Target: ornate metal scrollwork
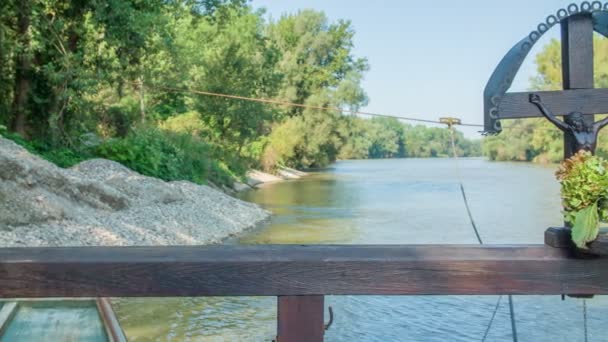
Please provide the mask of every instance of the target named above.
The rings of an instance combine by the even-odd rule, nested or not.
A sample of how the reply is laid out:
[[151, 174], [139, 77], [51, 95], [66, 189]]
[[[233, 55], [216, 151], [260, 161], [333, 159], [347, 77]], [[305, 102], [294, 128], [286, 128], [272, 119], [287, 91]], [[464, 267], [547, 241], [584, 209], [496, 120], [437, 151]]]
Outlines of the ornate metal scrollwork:
[[579, 13], [579, 7], [576, 3], [572, 3], [567, 6], [567, 10], [569, 14], [569, 15], [573, 15]]
[[541, 35], [540, 33], [536, 31], [532, 31], [528, 36], [531, 42], [533, 43], [537, 41], [540, 37]]
[[523, 39], [514, 46], [509, 51], [503, 58], [493, 73], [488, 82], [484, 91], [484, 129], [487, 134], [497, 134], [501, 132], [499, 104], [503, 96], [511, 86], [514, 78], [519, 70], [523, 62], [536, 42], [552, 27], [571, 16], [581, 13], [589, 13], [593, 16], [594, 30], [608, 38], [608, 2], [604, 3], [600, 1], [583, 1], [580, 5], [573, 3], [546, 17], [545, 21], [538, 24], [535, 30], [530, 33]]
[[591, 4], [592, 11], [598, 11], [602, 10], [602, 2], [600, 1], [593, 1]]
[[581, 3], [580, 7], [580, 11], [585, 12], [590, 12], [592, 8], [591, 5], [591, 3], [587, 1], [585, 1]]
[[559, 22], [559, 21], [555, 14], [554, 16], [553, 14], [547, 17], [545, 23], [546, 21], [547, 26], [550, 28], [555, 25], [555, 24]]

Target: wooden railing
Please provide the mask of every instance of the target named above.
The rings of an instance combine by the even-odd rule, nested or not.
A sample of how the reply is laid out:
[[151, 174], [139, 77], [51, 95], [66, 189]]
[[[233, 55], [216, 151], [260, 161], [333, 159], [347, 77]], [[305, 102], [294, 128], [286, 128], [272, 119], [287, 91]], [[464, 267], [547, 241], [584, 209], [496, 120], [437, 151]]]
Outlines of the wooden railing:
[[572, 259], [569, 250], [540, 245], [496, 246], [442, 245], [318, 245], [312, 246], [286, 245], [256, 245], [252, 246], [150, 247], [0, 248], [0, 298], [44, 297], [163, 297], [186, 296], [278, 296], [278, 341], [322, 341], [324, 330], [324, 295], [484, 295], [507, 294], [531, 295], [588, 294], [608, 294], [608, 258]]

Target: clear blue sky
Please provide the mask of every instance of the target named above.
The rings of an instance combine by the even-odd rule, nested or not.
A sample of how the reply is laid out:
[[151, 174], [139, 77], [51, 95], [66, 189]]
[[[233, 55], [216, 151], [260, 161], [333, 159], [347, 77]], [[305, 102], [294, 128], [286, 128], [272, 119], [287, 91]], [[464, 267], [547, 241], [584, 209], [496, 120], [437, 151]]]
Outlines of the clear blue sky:
[[[291, 13], [308, 8], [325, 11], [330, 20], [346, 19], [351, 21], [355, 30], [355, 55], [368, 58], [371, 68], [364, 79], [364, 86], [370, 98], [370, 104], [363, 110], [396, 115], [433, 119], [446, 115], [459, 117], [469, 123], [483, 123], [482, 93], [487, 79], [504, 54], [550, 14], [555, 14], [558, 9], [566, 6], [572, 1], [548, 0], [513, 0], [509, 1], [487, 0], [463, 0], [459, 1], [437, 0], [400, 1], [396, 0], [252, 0], [254, 8], [265, 7], [268, 16], [277, 19], [284, 13]], [[526, 61], [511, 90], [526, 90], [529, 85], [529, 78], [535, 74], [534, 56], [549, 39], [559, 37], [559, 26], [556, 26], [539, 41]], [[477, 129], [462, 129], [470, 137], [478, 136]]]

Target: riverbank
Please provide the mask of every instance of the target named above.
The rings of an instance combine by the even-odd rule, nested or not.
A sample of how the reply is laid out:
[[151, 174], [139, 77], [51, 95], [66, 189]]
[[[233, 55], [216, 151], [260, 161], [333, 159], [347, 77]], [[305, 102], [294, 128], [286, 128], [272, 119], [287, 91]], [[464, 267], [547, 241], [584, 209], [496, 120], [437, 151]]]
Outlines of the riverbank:
[[189, 245], [218, 243], [229, 237], [237, 235], [264, 222], [270, 217], [270, 213], [256, 205], [239, 200], [213, 188], [184, 181], [165, 182], [161, 180], [141, 175], [117, 163], [102, 159], [87, 160], [69, 169], [63, 169], [32, 154], [12, 141], [0, 137], [0, 232], [0, 246], [63, 246], [96, 245]]
[[288, 180], [292, 180], [299, 179], [308, 175], [308, 173], [290, 168], [286, 167], [279, 167], [276, 172], [276, 174], [272, 174], [257, 170], [250, 170], [246, 175], [246, 183], [235, 182], [233, 186], [234, 191], [239, 192], [257, 188], [267, 184], [271, 184]]

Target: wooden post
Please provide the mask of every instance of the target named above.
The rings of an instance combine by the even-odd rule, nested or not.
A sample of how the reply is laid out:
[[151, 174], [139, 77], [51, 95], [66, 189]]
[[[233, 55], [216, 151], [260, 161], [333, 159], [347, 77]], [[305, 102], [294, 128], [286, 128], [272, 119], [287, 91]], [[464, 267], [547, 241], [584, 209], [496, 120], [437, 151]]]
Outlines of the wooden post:
[[324, 296], [318, 295], [311, 295], [307, 296], [278, 296], [278, 303], [277, 342], [322, 342], [324, 334]]
[[[582, 13], [584, 14], [575, 15], [568, 18], [561, 22], [562, 60], [562, 68], [563, 86], [564, 90], [573, 89], [590, 89], [594, 87], [593, 36], [593, 20], [590, 13]], [[567, 133], [564, 137], [564, 159], [568, 158], [578, 151], [573, 151], [569, 148], [571, 137]], [[586, 115], [584, 120], [594, 121], [593, 115]]]

